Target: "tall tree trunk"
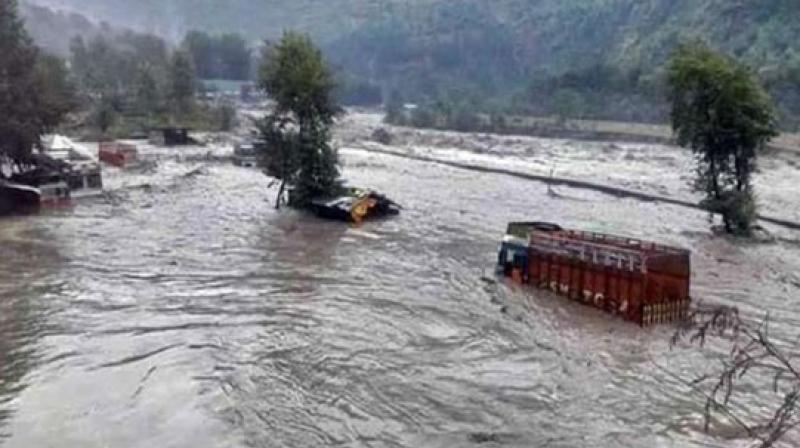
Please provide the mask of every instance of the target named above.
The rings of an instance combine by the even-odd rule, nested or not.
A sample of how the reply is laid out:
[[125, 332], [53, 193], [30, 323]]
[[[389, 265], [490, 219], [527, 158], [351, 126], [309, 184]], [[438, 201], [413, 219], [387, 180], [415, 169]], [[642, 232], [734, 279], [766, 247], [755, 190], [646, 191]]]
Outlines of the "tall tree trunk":
[[719, 185], [719, 174], [717, 168], [716, 161], [712, 156], [709, 165], [709, 172], [711, 180], [711, 187], [712, 189], [711, 194], [715, 200], [719, 200], [721, 197], [721, 193]]
[[712, 196], [721, 210], [722, 220], [726, 233], [733, 233], [733, 227], [727, 210], [723, 207], [721, 205], [722, 192], [720, 188], [719, 176], [716, 158], [715, 160], [712, 155], [709, 165], [709, 170], [711, 181]]
[[741, 192], [745, 190], [749, 184], [748, 174], [747, 176], [748, 161], [739, 151], [735, 156], [736, 183], [737, 191]]
[[286, 182], [285, 177], [281, 182], [281, 183], [278, 194], [276, 200], [275, 209], [278, 210], [280, 209], [283, 196], [285, 190]]

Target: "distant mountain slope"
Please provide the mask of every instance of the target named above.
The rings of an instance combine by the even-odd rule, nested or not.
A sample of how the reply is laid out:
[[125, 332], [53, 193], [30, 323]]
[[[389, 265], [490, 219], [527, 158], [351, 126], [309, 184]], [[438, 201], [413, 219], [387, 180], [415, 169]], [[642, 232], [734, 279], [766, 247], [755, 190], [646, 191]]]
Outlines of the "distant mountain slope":
[[346, 72], [380, 86], [384, 91], [401, 86], [413, 95], [430, 96], [455, 86], [464, 91], [458, 97], [474, 95], [493, 96], [520, 89], [534, 78], [555, 77], [584, 72], [589, 74], [599, 67], [611, 67], [619, 73], [616, 85], [643, 85], [648, 90], [658, 80], [664, 62], [677, 43], [700, 38], [750, 64], [766, 81], [786, 88], [787, 72], [800, 72], [800, 0], [353, 0], [28, 0], [86, 14], [93, 18], [160, 34], [177, 41], [191, 28], [213, 32], [230, 31], [243, 33], [254, 44], [264, 38], [277, 39], [285, 28], [309, 32], [325, 49], [331, 60]]
[[120, 24], [143, 31], [152, 32], [178, 40], [189, 30], [202, 30], [212, 32], [240, 32], [255, 40], [279, 37], [284, 29], [290, 28], [303, 30], [312, 33], [316, 38], [325, 39], [350, 31], [364, 22], [389, 14], [385, 9], [392, 10], [392, 5], [401, 3], [414, 4], [414, 9], [439, 0], [416, 0], [412, 2], [402, 2], [395, 0], [169, 0], [32, 0], [36, 3], [70, 11], [79, 11], [96, 20]]
[[462, 0], [457, 2], [442, 0], [225, 0], [30, 0], [35, 2], [79, 12], [91, 18], [177, 38], [192, 29], [212, 31], [240, 31], [253, 40], [278, 37], [285, 28], [303, 29], [326, 43], [377, 23], [396, 23], [406, 27], [419, 39], [438, 39], [486, 25], [499, 27], [513, 37], [513, 45], [524, 65], [554, 65], [558, 67], [607, 60], [635, 66], [661, 61], [678, 40], [699, 36], [724, 49], [757, 63], [780, 63], [786, 56], [797, 54], [800, 40], [800, 5], [796, 0]]

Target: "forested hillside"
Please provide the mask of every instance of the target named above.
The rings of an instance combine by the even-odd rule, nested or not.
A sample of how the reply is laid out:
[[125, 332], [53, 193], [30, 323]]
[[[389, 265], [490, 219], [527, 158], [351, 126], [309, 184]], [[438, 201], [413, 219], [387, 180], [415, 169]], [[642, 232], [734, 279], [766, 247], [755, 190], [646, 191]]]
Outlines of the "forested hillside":
[[212, 0], [32, 0], [82, 12], [99, 19], [154, 32], [179, 40], [191, 29], [244, 33], [254, 46], [263, 38], [275, 38], [288, 28], [309, 32], [326, 50], [330, 59], [368, 92], [400, 90], [406, 100], [457, 100], [485, 109], [509, 107], [533, 113], [552, 113], [557, 109], [581, 115], [654, 121], [663, 119], [663, 106], [658, 101], [663, 62], [679, 42], [700, 38], [750, 65], [780, 100], [785, 116], [798, 113], [800, 70], [800, 4], [795, 0], [465, 0], [456, 2], [441, 0], [232, 0], [224, 2]]
[[32, 0], [33, 2], [81, 12], [91, 18], [181, 38], [189, 31], [242, 32], [254, 40], [279, 36], [283, 29], [291, 28], [312, 33], [315, 38], [328, 41], [390, 24], [397, 25], [427, 45], [441, 43], [467, 35], [490, 34], [488, 28], [495, 28], [496, 38], [512, 37], [513, 48], [520, 58], [519, 65], [528, 68], [543, 65], [559, 69], [600, 62], [618, 62], [628, 67], [661, 61], [678, 40], [693, 37], [702, 37], [738, 55], [758, 63], [778, 63], [796, 52], [800, 29], [796, 24], [800, 16], [797, 0], [464, 0], [457, 2], [440, 0], [299, 0], [288, 2], [277, 0], [142, 0], [135, 2], [124, 0]]

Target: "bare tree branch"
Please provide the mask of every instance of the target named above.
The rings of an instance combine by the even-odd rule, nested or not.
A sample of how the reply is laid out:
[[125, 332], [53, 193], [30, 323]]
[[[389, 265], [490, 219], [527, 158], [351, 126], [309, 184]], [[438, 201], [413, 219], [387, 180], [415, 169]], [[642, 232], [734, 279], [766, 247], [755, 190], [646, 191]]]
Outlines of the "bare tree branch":
[[[773, 448], [786, 439], [788, 434], [800, 427], [800, 367], [795, 361], [798, 357], [798, 353], [788, 353], [789, 347], [778, 346], [770, 334], [770, 316], [768, 315], [757, 325], [744, 321], [736, 308], [724, 307], [705, 308], [701, 306], [691, 312], [689, 317], [676, 331], [671, 341], [672, 347], [684, 340], [703, 347], [709, 338], [713, 337], [731, 343], [731, 349], [719, 372], [713, 375], [704, 375], [692, 381], [678, 380], [705, 396], [704, 421], [705, 430], [709, 431], [714, 414], [725, 415], [745, 430], [759, 448]], [[741, 392], [747, 378], [754, 379], [762, 378], [771, 381], [771, 397], [764, 397], [774, 409], [769, 417], [748, 417], [742, 408], [733, 405], [732, 398]]]

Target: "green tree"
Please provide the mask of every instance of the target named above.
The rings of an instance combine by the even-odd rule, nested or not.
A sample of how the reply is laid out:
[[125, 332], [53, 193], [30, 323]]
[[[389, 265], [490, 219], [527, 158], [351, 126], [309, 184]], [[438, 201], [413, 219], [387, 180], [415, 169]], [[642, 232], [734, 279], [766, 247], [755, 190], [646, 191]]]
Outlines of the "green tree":
[[153, 67], [147, 64], [142, 64], [137, 71], [136, 83], [134, 87], [135, 91], [135, 106], [138, 113], [146, 117], [148, 121], [152, 121], [153, 116], [158, 113], [161, 105], [161, 94], [159, 90], [158, 82]]
[[207, 33], [196, 31], [192, 31], [187, 34], [183, 42], [183, 47], [191, 56], [199, 77], [205, 79], [215, 79], [218, 71], [216, 56], [212, 39]]
[[203, 79], [219, 79], [244, 80], [250, 77], [252, 57], [246, 41], [239, 34], [224, 34], [220, 36], [212, 36], [204, 32], [192, 31], [185, 36], [183, 46], [190, 55], [195, 66], [199, 77]]
[[239, 34], [224, 34], [217, 39], [216, 45], [216, 49], [222, 64], [221, 78], [235, 80], [244, 80], [248, 79], [250, 74], [251, 54], [246, 42]]
[[291, 188], [290, 206], [306, 207], [313, 198], [334, 194], [339, 187], [338, 155], [330, 143], [330, 129], [336, 116], [342, 112], [334, 97], [335, 86], [331, 72], [321, 53], [307, 36], [288, 31], [276, 47], [265, 47], [258, 85], [275, 101], [274, 110], [264, 118], [260, 126], [262, 134], [267, 143], [262, 159], [262, 164], [267, 174], [280, 180], [281, 185], [276, 204], [279, 209], [285, 188]]
[[86, 76], [82, 83], [88, 92], [95, 94], [105, 94], [107, 95], [120, 93], [123, 88], [123, 84], [122, 79], [118, 76], [120, 68], [123, 66], [123, 58], [106, 38], [100, 35], [89, 41], [86, 47], [86, 59], [83, 63], [81, 70]]
[[77, 91], [64, 60], [56, 56], [43, 53], [37, 59], [36, 68], [38, 83], [38, 89], [42, 104], [41, 114], [45, 123], [50, 123], [49, 128], [61, 122], [64, 117], [78, 106]]
[[191, 112], [194, 106], [194, 98], [196, 83], [195, 71], [189, 55], [186, 52], [178, 50], [173, 54], [170, 66], [169, 81], [169, 96], [176, 119], [183, 118]]
[[758, 152], [777, 134], [775, 113], [769, 97], [748, 69], [725, 56], [715, 52], [703, 44], [694, 43], [680, 46], [671, 59], [668, 68], [669, 99], [672, 105], [672, 124], [679, 144], [690, 149], [695, 153], [698, 165], [695, 188], [706, 195], [704, 202], [709, 211], [721, 213], [726, 232], [748, 234], [756, 217], [754, 195], [751, 178], [756, 166]]
[[[12, 165], [17, 171], [32, 165], [31, 153], [34, 147], [39, 144], [41, 135], [51, 130], [58, 125], [70, 108], [69, 89], [64, 68], [54, 58], [42, 58], [27, 34], [19, 17], [16, 0], [5, 0], [0, 3], [0, 64], [0, 164]], [[0, 169], [0, 176], [6, 175]]]

